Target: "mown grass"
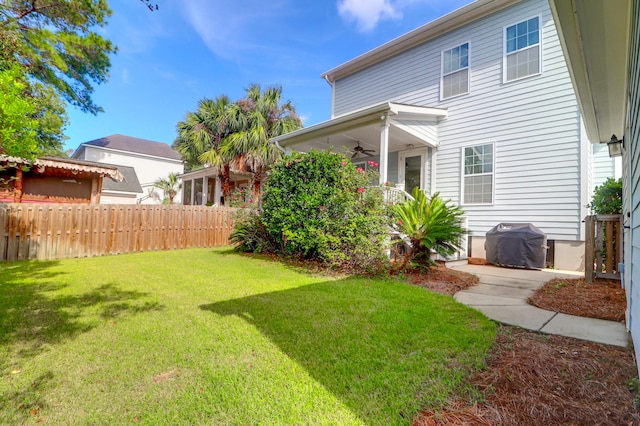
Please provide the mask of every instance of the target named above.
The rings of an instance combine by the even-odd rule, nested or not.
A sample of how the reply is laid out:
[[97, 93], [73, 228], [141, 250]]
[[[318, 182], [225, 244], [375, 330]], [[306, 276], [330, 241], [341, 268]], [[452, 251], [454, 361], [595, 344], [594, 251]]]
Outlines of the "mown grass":
[[0, 424], [123, 424], [409, 424], [421, 408], [436, 406], [446, 401], [451, 392], [465, 386], [468, 372], [482, 365], [484, 357], [495, 336], [495, 326], [475, 311], [458, 304], [451, 298], [393, 280], [315, 276], [268, 260], [237, 255], [227, 250], [198, 249], [47, 262], [17, 262], [0, 265]]

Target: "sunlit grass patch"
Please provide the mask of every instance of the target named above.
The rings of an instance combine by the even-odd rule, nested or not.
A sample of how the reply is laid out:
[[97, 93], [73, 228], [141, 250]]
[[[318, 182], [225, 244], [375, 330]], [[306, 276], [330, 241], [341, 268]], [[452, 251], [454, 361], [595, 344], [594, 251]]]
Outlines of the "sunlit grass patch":
[[495, 326], [478, 313], [459, 304], [451, 298], [393, 280], [316, 276], [298, 271], [276, 262], [238, 255], [225, 250], [197, 249], [50, 262], [17, 262], [0, 266], [0, 423], [98, 424], [135, 423], [157, 424], [409, 424], [419, 409], [444, 403], [453, 391], [466, 384], [467, 372], [481, 365], [495, 334]]

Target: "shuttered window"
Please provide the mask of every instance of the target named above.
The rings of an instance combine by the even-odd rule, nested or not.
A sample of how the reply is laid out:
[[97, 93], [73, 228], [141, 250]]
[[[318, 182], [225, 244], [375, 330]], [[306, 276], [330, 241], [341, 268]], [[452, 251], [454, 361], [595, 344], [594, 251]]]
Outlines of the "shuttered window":
[[442, 52], [442, 67], [441, 90], [441, 98], [444, 99], [448, 98], [469, 92], [469, 42]]
[[505, 57], [504, 62], [505, 74], [504, 72], [505, 81], [512, 81], [532, 75], [539, 74], [541, 70], [540, 19], [538, 16], [505, 28]]
[[493, 204], [494, 149], [494, 144], [486, 144], [463, 148], [463, 204]]

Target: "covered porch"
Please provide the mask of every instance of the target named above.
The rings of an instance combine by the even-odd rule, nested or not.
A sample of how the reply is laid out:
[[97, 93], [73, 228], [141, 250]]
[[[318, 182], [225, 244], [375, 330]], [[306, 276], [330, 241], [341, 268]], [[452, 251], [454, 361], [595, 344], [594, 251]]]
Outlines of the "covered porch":
[[382, 186], [387, 183], [409, 193], [416, 186], [430, 194], [435, 192], [435, 161], [439, 144], [438, 139], [438, 122], [447, 117], [447, 110], [442, 109], [388, 102], [384, 102], [352, 112], [312, 126], [272, 139], [281, 149], [303, 151], [331, 149], [335, 152], [342, 152], [352, 159], [353, 163], [364, 169], [371, 167], [371, 163], [378, 164], [380, 176], [379, 182]]
[[[212, 205], [219, 206], [228, 205], [224, 199], [221, 182], [218, 178], [218, 169], [215, 167], [204, 167], [204, 168], [191, 172], [179, 175], [182, 185], [182, 204], [187, 205]], [[250, 185], [252, 177], [251, 173], [232, 171], [230, 174], [232, 192], [239, 189], [248, 188]]]

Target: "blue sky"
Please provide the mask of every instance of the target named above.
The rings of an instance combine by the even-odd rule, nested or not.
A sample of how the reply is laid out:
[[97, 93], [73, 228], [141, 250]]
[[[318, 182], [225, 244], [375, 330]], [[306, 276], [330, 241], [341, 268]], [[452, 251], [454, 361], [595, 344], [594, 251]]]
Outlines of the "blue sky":
[[417, 27], [471, 2], [467, 0], [271, 0], [155, 0], [161, 9], [150, 13], [138, 0], [109, 0], [113, 14], [107, 26], [98, 31], [118, 46], [118, 53], [113, 56], [109, 81], [96, 87], [93, 98], [106, 112], [93, 116], [72, 107], [68, 109], [70, 124], [66, 130], [66, 148], [76, 148], [80, 143], [116, 133], [168, 143], [174, 141], [176, 123], [184, 118], [186, 113], [196, 109], [198, 100], [225, 94], [234, 99], [240, 99], [250, 82], [265, 85], [282, 84], [284, 99], [292, 101], [306, 126], [330, 119], [331, 93], [329, 85], [320, 78], [320, 74]]

